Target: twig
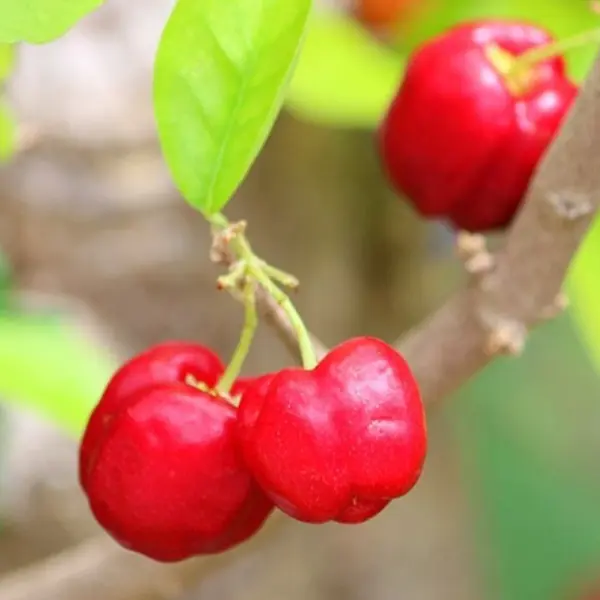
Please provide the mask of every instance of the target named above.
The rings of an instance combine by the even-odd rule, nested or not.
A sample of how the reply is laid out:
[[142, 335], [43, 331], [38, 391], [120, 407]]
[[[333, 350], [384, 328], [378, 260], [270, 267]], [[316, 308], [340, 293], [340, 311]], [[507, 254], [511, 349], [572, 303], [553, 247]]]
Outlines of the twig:
[[[260, 288], [257, 294], [257, 304], [259, 312], [263, 321], [272, 326], [277, 335], [297, 362], [300, 362], [300, 353], [295, 332], [281, 308], [273, 298], [267, 294]], [[313, 335], [310, 336], [318, 359], [322, 358], [327, 352], [327, 347]]]
[[[527, 332], [539, 322], [553, 315], [564, 304], [560, 291], [569, 264], [600, 205], [600, 170], [595, 163], [600, 153], [600, 55], [560, 133], [545, 157], [527, 195], [525, 206], [507, 237], [505, 247], [489, 264], [489, 270], [476, 269], [477, 280], [446, 303], [444, 307], [398, 342], [398, 347], [413, 367], [427, 404], [434, 403], [464, 383], [497, 354], [514, 351], [523, 346]], [[233, 561], [243, 553], [251, 551], [266, 540], [265, 533], [229, 554], [163, 567], [124, 551], [105, 537], [94, 539], [74, 549], [41, 562], [0, 580], [0, 600], [137, 600], [143, 593], [148, 600], [170, 600], [181, 590]], [[261, 295], [260, 308], [280, 334], [288, 347], [296, 352], [294, 335], [278, 307]], [[284, 519], [280, 517], [271, 521], [268, 529], [273, 532]]]
[[[291, 355], [297, 362], [301, 363], [301, 355], [296, 334], [284, 311], [274, 298], [265, 291], [263, 287], [258, 286], [256, 298], [257, 308], [262, 320], [272, 327]], [[231, 269], [236, 267], [237, 256], [232, 252], [231, 244], [234, 234], [240, 230], [245, 230], [246, 222], [233, 223], [228, 229], [221, 231], [213, 231], [213, 243], [210, 254], [211, 260], [215, 263]], [[318, 360], [328, 352], [326, 346], [311, 333], [311, 340]]]

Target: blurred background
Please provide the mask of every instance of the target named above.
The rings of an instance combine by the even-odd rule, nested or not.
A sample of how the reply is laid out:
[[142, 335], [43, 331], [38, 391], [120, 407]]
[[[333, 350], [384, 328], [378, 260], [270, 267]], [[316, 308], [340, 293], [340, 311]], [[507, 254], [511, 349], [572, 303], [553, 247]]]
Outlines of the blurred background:
[[[109, 0], [61, 39], [43, 46], [22, 46], [6, 84], [0, 122], [0, 233], [0, 407], [0, 571], [6, 576], [94, 536], [101, 536], [76, 481], [76, 440], [117, 361], [166, 338], [194, 339], [212, 346], [227, 360], [235, 345], [241, 322], [241, 307], [215, 290], [217, 271], [208, 260], [209, 232], [204, 220], [176, 194], [157, 145], [151, 100], [152, 56], [173, 2], [165, 0]], [[588, 237], [569, 280], [572, 309], [535, 332], [522, 360], [498, 360], [430, 415], [431, 449], [424, 476], [414, 491], [370, 523], [353, 527], [286, 524], [286, 532], [189, 589], [171, 592], [172, 600], [221, 598], [313, 600], [576, 600], [600, 578], [600, 378], [600, 289], [597, 280], [600, 225]], [[227, 212], [249, 220], [249, 236], [256, 250], [272, 263], [298, 276], [302, 283], [296, 301], [310, 328], [329, 345], [356, 334], [372, 334], [391, 342], [441, 304], [463, 281], [453, 254], [453, 236], [441, 225], [423, 222], [387, 188], [377, 160], [374, 131], [401, 78], [407, 56], [414, 47], [454, 23], [476, 17], [519, 17], [534, 21], [563, 36], [600, 26], [600, 19], [583, 0], [368, 0], [322, 4], [313, 20], [286, 105], [267, 144]], [[289, 363], [272, 331], [263, 328], [247, 363], [246, 373], [260, 373]], [[568, 55], [572, 77], [582, 80], [597, 49], [588, 46]], [[0, 575], [0, 599], [9, 598]], [[132, 592], [130, 600], [154, 600]]]

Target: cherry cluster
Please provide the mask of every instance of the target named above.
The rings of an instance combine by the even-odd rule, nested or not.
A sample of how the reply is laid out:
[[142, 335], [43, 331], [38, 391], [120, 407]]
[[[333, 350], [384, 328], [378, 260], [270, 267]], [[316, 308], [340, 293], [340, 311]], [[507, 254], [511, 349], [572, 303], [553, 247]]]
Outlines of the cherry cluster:
[[407, 199], [423, 217], [447, 219], [455, 228], [474, 232], [484, 232], [504, 228], [511, 222], [521, 203], [537, 164], [560, 126], [577, 93], [577, 88], [567, 76], [560, 42], [555, 42], [547, 31], [524, 22], [494, 20], [461, 24], [450, 29], [420, 47], [411, 57], [401, 84], [379, 129], [379, 144], [382, 161], [393, 187]]
[[[380, 513], [392, 500], [408, 493], [419, 479], [426, 456], [427, 441], [425, 417], [417, 384], [405, 360], [391, 347], [376, 338], [360, 337], [342, 342], [317, 363], [306, 351], [311, 343], [299, 316], [272, 280], [288, 284], [291, 278], [255, 257], [239, 230], [229, 228], [227, 239], [237, 241], [239, 265], [221, 283], [234, 289], [245, 280], [246, 328], [251, 334], [255, 325], [254, 286], [258, 283], [285, 311], [296, 330], [305, 368], [288, 368], [254, 378], [239, 378], [229, 386], [248, 347], [244, 341], [230, 372], [211, 349], [190, 342], [167, 342], [150, 348], [125, 363], [112, 378], [90, 418], [80, 448], [79, 478], [96, 519], [121, 545], [159, 561], [169, 562], [230, 549], [257, 533], [275, 509], [306, 523], [361, 523]], [[557, 131], [578, 90], [567, 77], [560, 47], [545, 30], [516, 21], [488, 21], [459, 25], [429, 41], [413, 54], [402, 83], [379, 129], [381, 157], [392, 184], [427, 218], [445, 218], [456, 227], [475, 232], [503, 228], [513, 219], [540, 158]], [[222, 215], [217, 224], [227, 228]]]
[[427, 442], [425, 416], [417, 384], [404, 358], [391, 347], [376, 338], [362, 337], [348, 340], [330, 351], [313, 369], [288, 368], [254, 378], [239, 378], [227, 394], [216, 390], [225, 369], [217, 355], [207, 347], [194, 343], [173, 341], [156, 345], [130, 359], [114, 374], [90, 418], [80, 446], [79, 477], [96, 520], [123, 546], [161, 562], [179, 561], [192, 556], [222, 552], [254, 536], [275, 508], [298, 520], [309, 523], [360, 523], [380, 513], [392, 500], [406, 494], [418, 481], [425, 461]]

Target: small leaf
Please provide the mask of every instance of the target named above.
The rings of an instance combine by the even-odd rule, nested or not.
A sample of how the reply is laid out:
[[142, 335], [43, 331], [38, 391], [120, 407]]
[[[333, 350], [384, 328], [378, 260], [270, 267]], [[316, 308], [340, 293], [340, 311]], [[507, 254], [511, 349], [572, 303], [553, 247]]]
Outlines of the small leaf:
[[6, 102], [0, 99], [0, 164], [8, 161], [13, 155], [16, 149], [17, 127], [12, 112]]
[[402, 55], [379, 43], [357, 23], [337, 13], [323, 13], [314, 16], [308, 31], [307, 37], [289, 88], [285, 106], [298, 117], [326, 125], [372, 129], [378, 124], [385, 112], [402, 77], [405, 61]]
[[104, 0], [0, 0], [0, 43], [6, 43], [10, 44], [20, 42], [37, 43], [45, 43], [61, 36], [65, 33], [83, 17], [101, 5]]
[[48, 316], [18, 315], [2, 312], [0, 319], [0, 398], [33, 410], [51, 420], [70, 434], [77, 436], [81, 434], [93, 407], [99, 398], [114, 369], [113, 361], [105, 354], [82, 339], [68, 326], [57, 319]]
[[165, 158], [177, 186], [187, 201], [207, 216], [222, 209], [247, 173], [268, 135], [282, 104], [284, 91], [300, 46], [311, 6], [311, 0], [179, 0], [164, 30], [157, 53], [154, 76], [154, 102], [158, 132]]

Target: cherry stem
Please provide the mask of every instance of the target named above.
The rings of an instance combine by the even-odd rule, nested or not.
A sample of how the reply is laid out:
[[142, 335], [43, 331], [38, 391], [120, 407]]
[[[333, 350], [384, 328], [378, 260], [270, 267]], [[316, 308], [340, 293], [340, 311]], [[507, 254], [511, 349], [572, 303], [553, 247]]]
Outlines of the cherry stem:
[[255, 302], [255, 291], [254, 282], [247, 280], [244, 286], [243, 295], [243, 300], [245, 311], [245, 316], [244, 323], [240, 338], [229, 363], [223, 375], [216, 386], [216, 391], [223, 395], [228, 394], [233, 384], [239, 375], [243, 365], [247, 357], [255, 334], [258, 326], [258, 317]]
[[285, 313], [289, 320], [292, 327], [296, 333], [303, 366], [307, 369], [311, 369], [315, 367], [317, 363], [316, 354], [309, 334], [299, 313], [290, 299], [272, 280], [262, 269], [251, 266], [249, 271], [256, 280], [277, 303]]
[[267, 264], [264, 264], [262, 270], [269, 278], [287, 288], [294, 289], [299, 286], [299, 282], [297, 278], [290, 274], [277, 268]]
[[530, 49], [515, 58], [511, 70], [514, 72], [533, 66], [543, 61], [560, 55], [572, 49], [595, 43], [600, 43], [600, 29], [596, 28], [575, 35]]
[[[231, 247], [244, 268], [245, 276], [259, 284], [269, 296], [271, 296], [284, 312], [296, 334], [303, 366], [307, 369], [311, 369], [316, 366], [317, 360], [315, 351], [307, 329], [299, 313], [290, 299], [278, 286], [276, 281], [288, 287], [295, 287], [299, 284], [294, 277], [268, 264], [256, 256], [242, 231], [235, 232], [230, 241]], [[211, 224], [221, 230], [225, 230], [231, 225], [224, 215], [218, 213], [210, 217]]]

